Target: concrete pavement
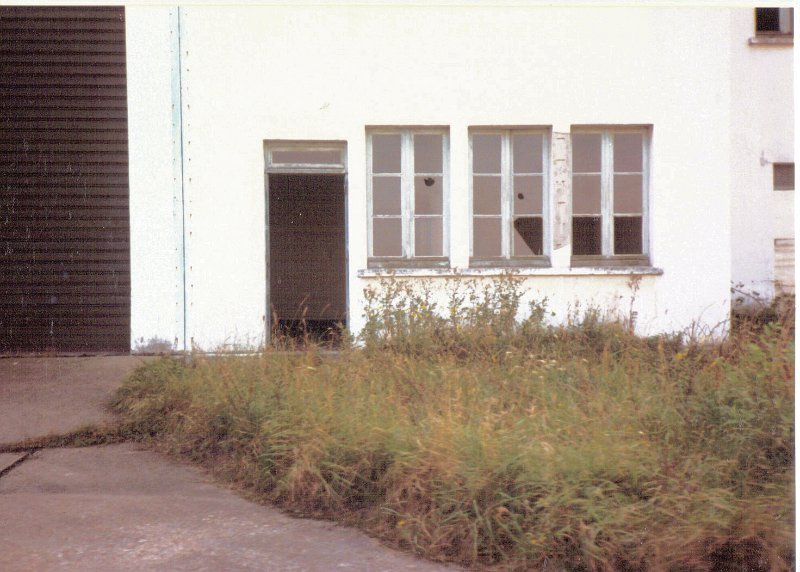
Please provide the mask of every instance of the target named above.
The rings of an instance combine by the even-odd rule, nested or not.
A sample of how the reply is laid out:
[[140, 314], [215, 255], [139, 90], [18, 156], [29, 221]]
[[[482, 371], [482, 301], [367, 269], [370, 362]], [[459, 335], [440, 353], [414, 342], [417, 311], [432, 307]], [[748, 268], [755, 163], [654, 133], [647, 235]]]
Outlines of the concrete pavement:
[[106, 404], [114, 392], [130, 372], [146, 358], [130, 356], [107, 356], [103, 357], [40, 357], [0, 358], [0, 445], [32, 438], [69, 432], [87, 424], [104, 425], [113, 423], [114, 419]]
[[[117, 445], [80, 448], [42, 449], [30, 454], [0, 454], [0, 570], [6, 572], [66, 570], [83, 571], [129, 571], [153, 570], [176, 571], [327, 571], [341, 569], [356, 571], [427, 571], [454, 570], [388, 549], [362, 533], [329, 522], [290, 518], [276, 509], [252, 503], [215, 483], [201, 470], [128, 443]], [[0, 359], [0, 444], [74, 430], [88, 424], [113, 423], [113, 416], [103, 407], [106, 400], [141, 359], [133, 357], [98, 357], [90, 358], [36, 358]]]

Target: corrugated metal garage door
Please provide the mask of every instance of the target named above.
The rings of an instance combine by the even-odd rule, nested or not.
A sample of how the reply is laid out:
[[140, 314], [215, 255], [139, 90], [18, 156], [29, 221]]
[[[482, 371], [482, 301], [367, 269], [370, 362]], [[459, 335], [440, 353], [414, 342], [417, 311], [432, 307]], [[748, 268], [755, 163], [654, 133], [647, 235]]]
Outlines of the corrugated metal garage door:
[[124, 7], [0, 7], [0, 352], [35, 351], [127, 351], [130, 347], [130, 291], [126, 80]]

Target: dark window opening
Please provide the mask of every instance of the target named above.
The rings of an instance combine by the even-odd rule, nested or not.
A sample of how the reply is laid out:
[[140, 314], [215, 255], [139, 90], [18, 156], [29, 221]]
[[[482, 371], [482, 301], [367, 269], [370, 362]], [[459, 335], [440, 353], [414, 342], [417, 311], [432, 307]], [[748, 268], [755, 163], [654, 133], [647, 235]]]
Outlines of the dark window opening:
[[793, 34], [793, 8], [755, 8], [755, 31], [757, 35], [767, 34]]
[[513, 244], [515, 256], [541, 256], [543, 253], [543, 221], [541, 217], [519, 217], [514, 220], [514, 240]]
[[614, 246], [615, 254], [619, 255], [632, 254], [642, 254], [642, 217], [624, 217], [618, 216], [614, 218]]
[[601, 218], [599, 217], [573, 217], [572, 224], [573, 230], [572, 235], [573, 255], [602, 255], [601, 232]]
[[795, 172], [794, 163], [773, 163], [773, 189], [777, 191], [790, 190], [795, 190]]

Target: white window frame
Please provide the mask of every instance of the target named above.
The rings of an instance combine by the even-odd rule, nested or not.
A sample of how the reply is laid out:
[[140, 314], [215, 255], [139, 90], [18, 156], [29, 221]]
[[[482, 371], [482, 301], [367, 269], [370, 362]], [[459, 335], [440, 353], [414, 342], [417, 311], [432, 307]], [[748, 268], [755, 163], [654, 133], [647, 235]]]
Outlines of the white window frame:
[[[470, 266], [549, 266], [551, 237], [550, 178], [550, 129], [541, 127], [499, 128], [495, 127], [477, 127], [469, 129], [469, 166]], [[513, 256], [512, 252], [514, 211], [513, 213], [514, 198], [513, 177], [517, 175], [525, 175], [534, 173], [513, 173], [513, 160], [512, 135], [542, 135], [542, 222], [542, 255]], [[473, 139], [474, 135], [499, 135], [501, 139], [501, 170], [500, 174], [501, 186], [501, 257], [474, 258], [474, 196], [473, 181], [475, 174], [473, 170]], [[497, 218], [488, 215], [487, 218]]]
[[[367, 172], [368, 264], [373, 267], [388, 266], [446, 266], [449, 262], [449, 208], [450, 204], [449, 187], [449, 127], [373, 127], [367, 129], [366, 146]], [[400, 170], [402, 247], [400, 256], [373, 256], [373, 172], [372, 139], [373, 135], [397, 135], [401, 135], [401, 172]], [[415, 215], [414, 203], [415, 199], [414, 176], [432, 175], [428, 173], [415, 173], [413, 139], [415, 135], [442, 135], [442, 215]], [[415, 256], [415, 216], [435, 218], [442, 216], [442, 256]], [[397, 176], [397, 174], [384, 174], [388, 176]], [[377, 176], [384, 175], [378, 172]]]
[[[270, 140], [264, 141], [265, 149], [265, 172], [270, 173], [306, 173], [311, 174], [315, 173], [346, 174], [347, 160], [346, 141]], [[311, 163], [305, 162], [297, 163], [275, 162], [275, 152], [292, 152], [290, 151], [309, 152], [326, 152], [337, 153], [339, 157], [338, 161], [326, 163]]]
[[[571, 129], [570, 150], [572, 146], [572, 134], [600, 134], [602, 138], [601, 143], [601, 255], [572, 255], [572, 266], [599, 265], [649, 265], [650, 222], [649, 207], [650, 197], [650, 153], [652, 128], [648, 126], [576, 126]], [[619, 133], [637, 133], [642, 134], [642, 254], [614, 254], [614, 188], [613, 135]], [[573, 234], [573, 221], [576, 216], [573, 211], [571, 198], [569, 222], [570, 229], [569, 233], [571, 245]], [[570, 163], [570, 187], [574, 176], [572, 165]], [[624, 171], [616, 174], [626, 174]]]

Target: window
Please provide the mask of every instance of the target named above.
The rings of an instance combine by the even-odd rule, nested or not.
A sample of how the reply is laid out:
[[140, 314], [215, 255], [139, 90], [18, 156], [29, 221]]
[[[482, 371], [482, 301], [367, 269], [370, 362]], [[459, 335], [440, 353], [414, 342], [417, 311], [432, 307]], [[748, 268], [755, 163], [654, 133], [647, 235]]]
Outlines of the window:
[[571, 138], [572, 146], [572, 246], [573, 264], [647, 264], [647, 151], [649, 138], [647, 130], [620, 128], [573, 131]]
[[755, 31], [756, 35], [793, 35], [793, 8], [755, 8]]
[[795, 190], [795, 174], [794, 163], [773, 163], [773, 190], [780, 191]]
[[548, 263], [545, 257], [546, 249], [547, 192], [546, 167], [549, 163], [546, 132], [539, 130], [521, 130], [477, 130], [471, 133], [471, 166], [472, 228], [471, 265], [492, 264], [542, 265]]
[[409, 129], [377, 130], [368, 133], [367, 142], [369, 202], [369, 253], [371, 265], [407, 265], [412, 261], [424, 265], [447, 264], [446, 219], [444, 206], [447, 200], [447, 161], [448, 140], [446, 129]]

